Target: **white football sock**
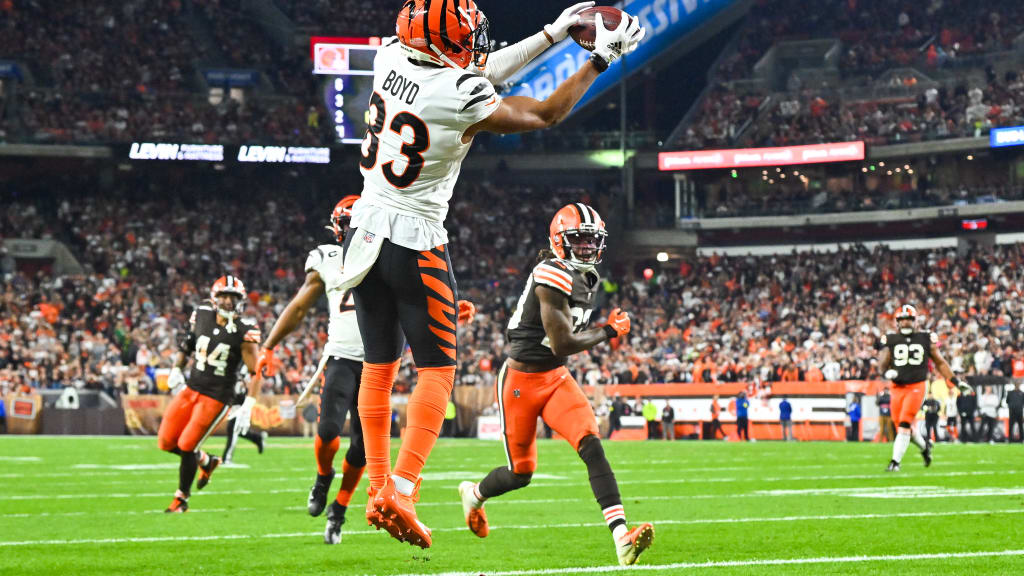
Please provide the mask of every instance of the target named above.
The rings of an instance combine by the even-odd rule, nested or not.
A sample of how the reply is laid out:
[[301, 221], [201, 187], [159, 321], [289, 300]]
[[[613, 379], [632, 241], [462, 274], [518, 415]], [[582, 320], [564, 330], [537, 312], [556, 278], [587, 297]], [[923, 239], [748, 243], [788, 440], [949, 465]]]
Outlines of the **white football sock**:
[[398, 491], [405, 496], [411, 496], [415, 488], [415, 482], [403, 478], [393, 474], [391, 477], [395, 484]]
[[208, 465], [210, 460], [209, 456], [210, 455], [203, 451], [200, 451], [198, 459], [198, 463], [200, 466], [204, 466]]
[[471, 503], [474, 508], [481, 508], [486, 499], [480, 494], [479, 487], [479, 483], [474, 485], [473, 492], [473, 499]]
[[899, 432], [893, 444], [893, 453], [892, 460], [898, 463], [900, 463], [910, 443], [910, 435]]
[[615, 527], [612, 531], [613, 538], [616, 544], [623, 544], [625, 538], [628, 533], [628, 527], [624, 524], [620, 524]]
[[912, 442], [917, 446], [923, 451], [926, 447], [926, 442], [924, 438], [920, 434], [916, 427], [911, 427], [911, 434], [912, 432], [911, 438]]

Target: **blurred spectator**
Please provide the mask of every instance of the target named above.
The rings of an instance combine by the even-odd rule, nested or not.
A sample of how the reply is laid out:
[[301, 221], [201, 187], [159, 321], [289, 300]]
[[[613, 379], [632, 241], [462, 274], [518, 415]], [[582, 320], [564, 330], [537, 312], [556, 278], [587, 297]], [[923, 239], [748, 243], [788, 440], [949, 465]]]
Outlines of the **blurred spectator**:
[[780, 417], [780, 421], [783, 441], [789, 441], [793, 440], [792, 406], [787, 396], [783, 396], [779, 405]]
[[942, 407], [938, 400], [934, 396], [930, 390], [923, 404], [923, 409], [925, 413], [925, 425], [926, 433], [924, 436], [926, 441], [930, 441], [934, 437], [935, 442], [940, 441], [938, 430], [939, 413]]
[[1009, 414], [1009, 423], [1007, 437], [1008, 442], [1013, 442], [1016, 436], [1017, 442], [1024, 443], [1024, 390], [1022, 390], [1020, 385], [1009, 384], [1007, 388], [1006, 403]]
[[895, 432], [891, 416], [891, 398], [889, 386], [886, 386], [876, 397], [876, 402], [879, 412], [879, 421], [880, 433], [885, 442], [892, 442], [894, 437]]
[[979, 402], [979, 409], [982, 419], [982, 431], [979, 436], [983, 435], [990, 444], [994, 444], [995, 433], [997, 425], [998, 411], [1000, 404], [1000, 399], [991, 386], [985, 386]]
[[735, 407], [737, 434], [739, 440], [750, 440], [749, 434], [748, 419], [749, 402], [744, 391], [740, 391], [735, 400]]
[[675, 412], [670, 402], [667, 401], [661, 413], [661, 423], [664, 440], [675, 440]]

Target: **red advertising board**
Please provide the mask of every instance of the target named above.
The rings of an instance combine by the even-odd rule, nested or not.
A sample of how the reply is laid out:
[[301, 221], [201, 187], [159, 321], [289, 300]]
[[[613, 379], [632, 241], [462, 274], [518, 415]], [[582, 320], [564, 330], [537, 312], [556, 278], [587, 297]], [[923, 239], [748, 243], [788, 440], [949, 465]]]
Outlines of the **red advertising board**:
[[834, 162], [857, 161], [865, 159], [865, 146], [863, 141], [786, 147], [670, 152], [659, 153], [659, 170], [666, 171], [737, 168], [810, 164]]

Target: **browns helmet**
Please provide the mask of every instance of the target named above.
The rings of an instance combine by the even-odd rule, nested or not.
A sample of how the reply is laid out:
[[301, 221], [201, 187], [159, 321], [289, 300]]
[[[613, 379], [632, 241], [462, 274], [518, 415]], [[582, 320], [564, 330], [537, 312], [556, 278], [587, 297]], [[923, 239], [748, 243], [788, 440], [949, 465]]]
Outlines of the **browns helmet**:
[[[219, 314], [227, 318], [233, 318], [236, 314], [240, 314], [244, 308], [247, 293], [243, 282], [237, 277], [229, 275], [219, 277], [212, 286], [210, 292], [210, 297], [214, 304]], [[232, 294], [238, 296], [238, 300], [232, 309], [222, 309], [218, 303], [218, 296], [223, 294]]]
[[357, 195], [350, 195], [341, 199], [334, 208], [330, 219], [331, 225], [326, 227], [334, 233], [336, 240], [339, 244], [343, 243], [353, 214], [352, 208], [354, 204], [360, 197]]
[[402, 47], [409, 58], [428, 62], [441, 66], [465, 69], [472, 63], [483, 70], [491, 47], [488, 20], [473, 0], [407, 0], [400, 11], [396, 24], [396, 32]]
[[910, 304], [902, 304], [896, 314], [895, 319], [900, 333], [907, 335], [911, 334], [915, 329], [918, 316], [918, 312], [914, 306]]
[[564, 206], [556, 213], [549, 227], [549, 238], [551, 250], [560, 259], [568, 261], [578, 268], [591, 268], [601, 262], [606, 242], [607, 233], [604, 222], [594, 208], [581, 203], [575, 203]]

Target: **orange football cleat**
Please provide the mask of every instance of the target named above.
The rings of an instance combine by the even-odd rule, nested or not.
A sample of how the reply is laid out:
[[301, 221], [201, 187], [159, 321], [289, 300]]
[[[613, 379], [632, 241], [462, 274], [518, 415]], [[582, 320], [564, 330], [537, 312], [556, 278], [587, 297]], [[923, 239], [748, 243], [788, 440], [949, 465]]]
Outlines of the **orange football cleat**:
[[197, 482], [197, 490], [202, 490], [209, 482], [213, 472], [218, 467], [221, 462], [220, 458], [210, 454], [207, 466], [200, 466], [199, 474], [199, 478]]
[[654, 528], [652, 524], [648, 523], [643, 523], [628, 532], [624, 538], [617, 543], [617, 554], [620, 565], [626, 566], [635, 564], [641, 553], [652, 545], [654, 536]]
[[383, 529], [396, 539], [425, 549], [431, 546], [431, 530], [419, 521], [417, 517], [414, 504], [419, 500], [419, 492], [420, 482], [417, 481], [413, 494], [409, 496], [405, 496], [398, 491], [392, 479], [388, 478], [385, 485], [368, 504], [366, 517], [369, 523], [379, 529]]
[[458, 488], [463, 507], [464, 515], [467, 525], [472, 532], [477, 536], [484, 539], [489, 533], [487, 517], [482, 505], [478, 503], [474, 495], [475, 484], [471, 482], [461, 482]]
[[183, 513], [187, 512], [188, 508], [188, 504], [187, 499], [183, 498], [177, 495], [170, 505], [165, 509], [164, 513]]

